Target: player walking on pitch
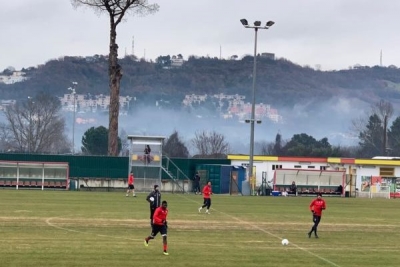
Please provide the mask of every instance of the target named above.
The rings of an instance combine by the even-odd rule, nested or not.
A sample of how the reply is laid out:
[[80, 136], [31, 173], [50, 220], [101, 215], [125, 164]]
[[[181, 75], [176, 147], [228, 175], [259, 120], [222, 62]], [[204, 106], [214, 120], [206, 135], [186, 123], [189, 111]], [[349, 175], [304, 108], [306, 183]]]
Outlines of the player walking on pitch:
[[153, 218], [155, 210], [161, 205], [161, 194], [158, 188], [160, 187], [158, 185], [154, 185], [154, 190], [151, 192], [149, 194], [146, 198], [146, 199], [150, 204], [150, 223], [152, 226], [153, 222]]
[[201, 212], [201, 210], [206, 207], [206, 213], [209, 214], [210, 214], [209, 210], [211, 205], [211, 198], [212, 192], [211, 183], [209, 180], [208, 183], [204, 186], [202, 191], [204, 200], [203, 204], [198, 210], [200, 214]]
[[150, 235], [144, 240], [144, 244], [147, 248], [150, 240], [155, 238], [155, 237], [159, 232], [162, 236], [163, 240], [163, 254], [166, 255], [170, 255], [167, 251], [167, 218], [168, 212], [167, 205], [167, 201], [162, 201], [162, 205], [156, 209], [153, 216], [153, 220], [152, 231]]
[[132, 192], [132, 196], [135, 197], [136, 197], [136, 195], [134, 189], [134, 179], [133, 172], [130, 172], [130, 173], [128, 177], [128, 187], [126, 195], [126, 197], [128, 197], [130, 192]]
[[308, 237], [310, 238], [313, 231], [316, 239], [317, 237], [318, 239], [317, 228], [321, 220], [322, 214], [322, 210], [325, 210], [326, 208], [326, 204], [324, 200], [322, 198], [322, 194], [320, 193], [318, 193], [317, 198], [312, 201], [309, 207], [313, 215], [313, 220], [314, 224], [311, 229], [309, 233], [308, 231]]

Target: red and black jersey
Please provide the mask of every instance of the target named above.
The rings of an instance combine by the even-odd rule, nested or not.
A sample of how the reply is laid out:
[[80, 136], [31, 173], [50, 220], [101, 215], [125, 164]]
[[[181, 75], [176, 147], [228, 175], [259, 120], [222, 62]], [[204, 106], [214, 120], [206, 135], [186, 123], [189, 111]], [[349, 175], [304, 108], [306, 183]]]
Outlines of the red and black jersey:
[[322, 210], [326, 209], [326, 204], [324, 200], [323, 199], [319, 199], [317, 198], [312, 201], [309, 207], [311, 211], [313, 211], [315, 215], [320, 216], [322, 216]]
[[134, 184], [134, 178], [133, 174], [130, 174], [128, 177], [128, 185]]
[[158, 207], [155, 211], [153, 217], [153, 224], [156, 225], [164, 225], [167, 219], [168, 211], [168, 209], [163, 209], [162, 207]]
[[203, 195], [203, 198], [210, 198], [210, 196], [212, 193], [212, 189], [210, 185], [205, 185], [202, 191]]

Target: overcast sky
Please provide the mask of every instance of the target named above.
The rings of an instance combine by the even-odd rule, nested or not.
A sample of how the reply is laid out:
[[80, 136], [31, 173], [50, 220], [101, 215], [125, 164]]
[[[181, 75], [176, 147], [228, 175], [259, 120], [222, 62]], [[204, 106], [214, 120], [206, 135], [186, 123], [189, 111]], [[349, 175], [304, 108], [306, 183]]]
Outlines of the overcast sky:
[[[239, 20], [244, 17], [251, 23], [259, 19], [263, 24], [270, 19], [277, 23], [268, 30], [259, 31], [258, 52], [272, 52], [278, 57], [283, 57], [301, 65], [321, 66], [323, 70], [345, 69], [354, 64], [371, 65], [380, 65], [380, 51], [383, 50], [383, 65], [387, 66], [393, 64], [400, 67], [400, 17], [398, 13], [400, 9], [400, 1], [390, 0], [250, 0], [149, 0], [160, 5], [160, 11], [155, 14], [144, 17], [127, 17], [127, 21], [119, 25], [117, 40], [120, 48], [119, 55], [132, 54], [132, 39], [134, 35], [134, 53], [139, 57], [154, 59], [160, 55], [171, 55], [182, 54], [186, 60], [189, 55], [220, 57], [220, 51], [223, 58], [235, 55], [253, 54], [254, 44], [254, 31], [243, 28]], [[75, 56], [87, 56], [97, 54], [108, 54], [109, 25], [107, 15], [98, 16], [91, 10], [73, 9], [69, 0], [14, 0], [2, 2], [0, 12], [1, 37], [0, 46], [0, 71], [11, 65], [17, 69], [42, 64], [51, 59], [66, 55]]]

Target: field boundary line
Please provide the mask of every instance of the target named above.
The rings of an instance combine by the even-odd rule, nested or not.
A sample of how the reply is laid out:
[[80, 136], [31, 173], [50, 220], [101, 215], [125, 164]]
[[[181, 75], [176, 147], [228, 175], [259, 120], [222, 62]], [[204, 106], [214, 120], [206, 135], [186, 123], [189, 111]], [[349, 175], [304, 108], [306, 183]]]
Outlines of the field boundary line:
[[50, 217], [52, 218], [48, 218], [45, 220], [46, 224], [54, 228], [65, 231], [77, 233], [82, 234], [87, 234], [94, 235], [100, 237], [112, 238], [117, 239], [121, 239], [133, 241], [143, 241], [143, 239], [135, 239], [124, 237], [120, 237], [107, 235], [101, 234], [93, 234], [93, 233], [76, 230], [66, 228], [58, 226], [52, 223], [51, 220], [54, 219], [61, 218], [59, 217]]

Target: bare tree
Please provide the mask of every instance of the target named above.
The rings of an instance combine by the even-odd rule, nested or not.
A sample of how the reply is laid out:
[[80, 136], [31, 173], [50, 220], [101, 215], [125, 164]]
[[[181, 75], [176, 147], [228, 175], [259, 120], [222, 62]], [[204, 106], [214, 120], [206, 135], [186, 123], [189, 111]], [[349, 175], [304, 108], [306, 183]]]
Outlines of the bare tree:
[[381, 100], [373, 107], [374, 113], [375, 113], [379, 116], [382, 122], [383, 126], [382, 141], [383, 139], [382, 146], [382, 150], [385, 155], [386, 155], [388, 147], [387, 140], [387, 134], [388, 122], [391, 117], [392, 117], [393, 113], [393, 105], [389, 102], [383, 101], [385, 100]]
[[17, 151], [33, 152], [37, 153], [42, 152], [65, 153], [65, 150], [69, 150], [70, 145], [64, 133], [65, 129], [65, 119], [60, 115], [61, 105], [57, 98], [45, 93], [39, 93], [36, 97], [30, 98], [26, 101], [22, 102], [18, 102], [14, 105], [8, 107], [5, 111], [5, 115], [8, 123], [7, 127], [10, 132], [10, 137], [9, 144], [12, 144]]
[[[352, 124], [351, 128], [352, 136], [360, 139], [360, 136], [362, 136], [362, 143], [364, 142], [368, 143], [372, 146], [378, 151], [384, 155], [388, 154], [387, 153], [388, 147], [388, 124], [390, 119], [393, 115], [393, 105], [389, 102], [384, 101], [383, 99], [378, 102], [372, 104], [370, 110], [367, 110], [364, 115], [352, 120]], [[376, 133], [367, 127], [371, 127], [371, 123], [375, 120], [379, 120], [379, 126], [380, 127], [376, 126]], [[379, 144], [375, 141], [379, 139]], [[376, 116], [376, 118], [373, 117]]]
[[109, 16], [110, 28], [109, 61], [109, 82], [110, 94], [109, 117], [108, 155], [114, 156], [118, 156], [118, 127], [119, 105], [120, 83], [122, 76], [122, 69], [118, 62], [118, 46], [116, 42], [117, 33], [116, 31], [117, 27], [123, 20], [125, 15], [136, 15], [134, 14], [144, 15], [158, 11], [159, 6], [156, 4], [149, 4], [147, 0], [71, 0], [72, 5], [76, 8], [82, 6], [92, 8], [96, 13], [101, 14], [105, 13]]
[[223, 157], [228, 152], [229, 148], [229, 144], [225, 141], [225, 136], [214, 131], [210, 132], [203, 131], [201, 132], [197, 132], [194, 137], [191, 141], [193, 145], [198, 151], [198, 156], [205, 157]]
[[4, 151], [4, 152], [12, 150], [14, 146], [16, 145], [11, 142], [13, 142], [12, 133], [8, 125], [4, 123], [0, 123], [0, 151]]
[[125, 130], [126, 129], [121, 129], [120, 135], [121, 145], [121, 150], [120, 152], [121, 156], [129, 156], [130, 143], [128, 139], [128, 135]]
[[209, 144], [208, 137], [209, 139], [207, 132], [205, 131], [201, 131], [203, 132], [197, 132], [196, 131], [195, 136], [191, 141], [191, 142], [198, 152], [197, 154], [202, 156], [209, 155], [209, 149], [208, 142]]
[[262, 142], [256, 142], [254, 146], [258, 148], [258, 153], [260, 153], [262, 155], [274, 155], [274, 143], [272, 142], [260, 141]]
[[369, 112], [368, 114], [364, 114], [364, 115], [357, 118], [355, 118], [351, 120], [350, 133], [349, 133], [351, 137], [356, 138], [358, 138], [360, 132], [364, 131], [365, 128], [368, 123], [368, 120], [371, 114]]

